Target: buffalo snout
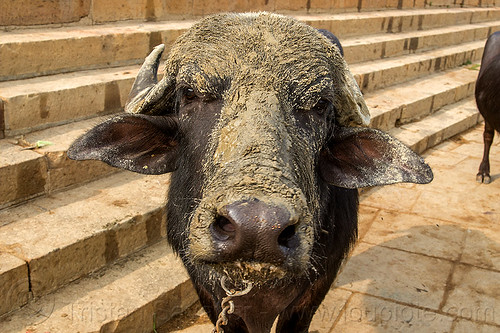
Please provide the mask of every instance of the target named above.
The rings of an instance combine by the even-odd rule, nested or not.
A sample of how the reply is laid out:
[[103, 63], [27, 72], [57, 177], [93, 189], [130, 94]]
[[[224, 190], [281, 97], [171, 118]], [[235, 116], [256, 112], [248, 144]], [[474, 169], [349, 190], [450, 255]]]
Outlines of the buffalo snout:
[[288, 256], [293, 256], [300, 244], [299, 236], [296, 231], [299, 219], [296, 213], [283, 205], [266, 203], [257, 199], [234, 202], [221, 208], [209, 228], [213, 241], [217, 261], [221, 262], [238, 260], [262, 262], [279, 265], [283, 264]]

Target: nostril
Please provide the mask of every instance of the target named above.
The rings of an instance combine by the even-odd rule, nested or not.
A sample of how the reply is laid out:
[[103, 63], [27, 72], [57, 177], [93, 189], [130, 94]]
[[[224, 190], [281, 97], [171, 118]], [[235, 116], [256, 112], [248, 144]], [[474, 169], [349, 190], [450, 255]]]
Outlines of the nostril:
[[215, 220], [212, 224], [211, 227], [212, 233], [215, 238], [220, 241], [226, 241], [231, 238], [233, 238], [236, 232], [236, 227], [230, 220], [223, 216], [217, 216]]
[[296, 234], [296, 225], [292, 225], [285, 228], [278, 237], [278, 244], [282, 247], [289, 249], [294, 249], [298, 247], [299, 245], [299, 239], [297, 235]]

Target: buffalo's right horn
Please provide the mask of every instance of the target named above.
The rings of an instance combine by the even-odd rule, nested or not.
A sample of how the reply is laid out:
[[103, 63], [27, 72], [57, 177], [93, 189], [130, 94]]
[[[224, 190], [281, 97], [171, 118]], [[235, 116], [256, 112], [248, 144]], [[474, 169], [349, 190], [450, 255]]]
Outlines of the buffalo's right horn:
[[129, 95], [125, 108], [125, 112], [132, 113], [150, 114], [152, 115], [161, 113], [168, 101], [168, 95], [167, 87], [169, 87], [169, 78], [164, 76], [162, 80], [158, 83], [157, 74], [159, 65], [162, 54], [165, 48], [165, 44], [160, 44], [153, 49], [153, 50], [146, 58], [138, 73]]

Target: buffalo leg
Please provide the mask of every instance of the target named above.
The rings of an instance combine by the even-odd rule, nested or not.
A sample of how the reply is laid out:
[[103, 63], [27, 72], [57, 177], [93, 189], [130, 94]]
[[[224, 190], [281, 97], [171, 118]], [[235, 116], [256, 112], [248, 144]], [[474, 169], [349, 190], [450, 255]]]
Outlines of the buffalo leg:
[[479, 167], [479, 170], [476, 179], [479, 182], [485, 183], [487, 184], [491, 182], [490, 171], [490, 165], [489, 158], [490, 148], [492, 144], [494, 136], [494, 129], [486, 120], [483, 135], [484, 147], [483, 158]]

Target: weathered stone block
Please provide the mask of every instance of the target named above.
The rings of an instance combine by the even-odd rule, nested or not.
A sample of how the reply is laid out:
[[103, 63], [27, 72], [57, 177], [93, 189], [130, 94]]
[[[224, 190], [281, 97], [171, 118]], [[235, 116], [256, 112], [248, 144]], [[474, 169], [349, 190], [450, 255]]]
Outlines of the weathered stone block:
[[332, 9], [333, 3], [335, 1], [331, 0], [310, 0], [310, 6], [309, 11], [314, 12], [324, 12]]
[[[127, 221], [108, 231], [109, 232], [108, 239], [114, 238], [116, 249], [115, 258], [110, 257], [107, 259], [115, 259], [119, 257], [123, 257], [136, 251], [146, 245], [150, 245], [155, 243], [166, 237], [166, 213], [164, 207], [159, 207], [158, 209], [148, 212], [143, 215], [139, 215]], [[115, 201], [115, 204], [120, 205], [120, 201]]]
[[[212, 14], [222, 12], [241, 12], [248, 11], [248, 2], [243, 0], [193, 0], [193, 4], [192, 13], [199, 16], [204, 15]], [[258, 3], [254, 5], [259, 8], [257, 10], [262, 10], [263, 3]]]
[[46, 0], [42, 1], [36, 0], [5, 0], [0, 2], [0, 26], [18, 25], [20, 26], [74, 22], [78, 22], [80, 19], [89, 15], [91, 0], [68, 0], [64, 1], [56, 0]]
[[177, 16], [192, 15], [193, 11], [193, 0], [180, 1], [178, 0], [157, 0], [154, 2], [155, 6], [155, 15], [157, 19], [161, 19], [166, 18], [170, 16]]
[[49, 152], [45, 153], [48, 163], [48, 172], [49, 178], [47, 190], [49, 193], [63, 188], [97, 179], [105, 175], [118, 171], [117, 169], [99, 161], [74, 161], [69, 159], [64, 151], [60, 151], [58, 152]]
[[363, 0], [365, 1], [360, 1], [358, 5], [361, 11], [367, 11], [377, 9], [385, 9], [386, 5], [391, 6], [391, 4], [387, 4], [387, 0]]
[[302, 11], [307, 9], [307, 0], [275, 0], [275, 9], [278, 11], [297, 11], [301, 10]]
[[9, 203], [39, 195], [44, 193], [47, 180], [47, 167], [46, 162], [42, 156], [31, 151], [27, 150], [23, 151], [21, 147], [10, 144], [6, 142], [0, 143], [0, 207], [8, 205]]
[[87, 273], [98, 269], [106, 264], [106, 257], [112, 250], [112, 246], [109, 244], [105, 234], [101, 233], [85, 239], [78, 241], [64, 248], [55, 249], [51, 252], [42, 254], [43, 256], [31, 259], [29, 264], [30, 266], [31, 288], [34, 296], [39, 297], [57, 289], [59, 287]]
[[130, 0], [126, 1], [114, 0], [93, 0], [91, 8], [93, 21], [97, 23], [114, 21], [146, 19], [148, 15], [148, 8], [152, 8], [153, 2], [152, 0]]
[[379, 110], [375, 108], [370, 109], [372, 118], [370, 125], [371, 127], [386, 131], [394, 127], [397, 121], [401, 116], [404, 109], [404, 105], [394, 109], [388, 110]]
[[406, 105], [406, 107], [403, 111], [401, 115], [400, 121], [404, 124], [410, 122], [419, 118], [423, 116], [431, 113], [432, 106], [433, 96], [429, 95], [428, 97], [422, 97], [413, 101]]
[[28, 269], [25, 261], [7, 253], [9, 249], [5, 248], [1, 248], [6, 245], [0, 244], [0, 295], [2, 295], [2, 300], [0, 303], [0, 316], [27, 303], [29, 298], [29, 288]]
[[357, 0], [333, 0], [332, 4], [332, 8], [337, 11], [341, 12], [345, 11], [350, 12], [354, 11], [358, 11], [358, 7], [359, 1]]
[[73, 89], [67, 89], [56, 91], [17, 96], [7, 101], [5, 108], [6, 114], [6, 130], [13, 134], [22, 133], [24, 129], [33, 128], [37, 128], [42, 124], [55, 123], [63, 121], [87, 117], [98, 113], [104, 111], [104, 102], [105, 98], [104, 91], [96, 86], [85, 86], [77, 90]]
[[246, 11], [272, 11], [276, 10], [276, 2], [279, 0], [258, 0], [254, 1], [248, 1], [246, 5]]

